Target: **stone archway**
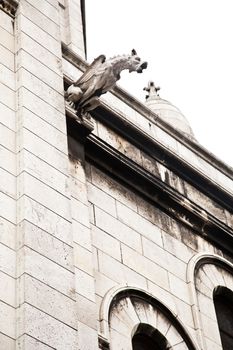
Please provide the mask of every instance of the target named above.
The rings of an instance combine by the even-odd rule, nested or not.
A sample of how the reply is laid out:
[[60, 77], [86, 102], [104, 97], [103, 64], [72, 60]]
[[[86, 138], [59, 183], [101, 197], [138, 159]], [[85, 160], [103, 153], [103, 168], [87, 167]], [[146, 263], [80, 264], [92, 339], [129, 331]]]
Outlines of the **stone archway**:
[[[112, 291], [104, 301], [105, 306], [102, 304], [102, 313], [101, 317], [103, 324], [102, 330], [106, 333], [101, 335], [110, 343], [110, 350], [133, 350], [132, 339], [136, 333], [144, 328], [144, 334], [149, 335], [163, 347], [158, 348], [158, 350], [165, 350], [169, 349], [174, 350], [195, 350], [197, 348], [183, 325], [178, 318], [178, 316], [174, 314], [163, 304], [157, 299], [150, 294], [139, 289], [135, 289], [131, 287], [126, 287], [118, 290], [118, 293]], [[106, 305], [108, 308], [108, 314], [104, 314], [104, 310], [106, 311]], [[151, 335], [148, 330], [151, 329]], [[145, 331], [147, 327], [147, 333]]]
[[190, 260], [187, 273], [187, 281], [190, 287], [190, 294], [192, 297], [192, 303], [193, 305], [192, 310], [196, 328], [199, 333], [199, 340], [202, 349], [214, 349], [221, 350], [222, 346], [220, 336], [214, 303], [214, 292], [218, 287], [227, 288], [233, 292], [233, 264], [222, 257], [215, 254], [199, 253]]

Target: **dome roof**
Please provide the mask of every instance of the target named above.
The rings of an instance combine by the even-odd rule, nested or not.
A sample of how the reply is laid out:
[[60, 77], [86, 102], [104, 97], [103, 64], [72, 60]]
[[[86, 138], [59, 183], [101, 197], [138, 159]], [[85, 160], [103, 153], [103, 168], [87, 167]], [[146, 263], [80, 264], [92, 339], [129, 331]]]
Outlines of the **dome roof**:
[[147, 107], [151, 109], [154, 112], [162, 119], [169, 124], [183, 133], [188, 137], [195, 140], [194, 134], [186, 118], [177, 107], [173, 105], [168, 101], [163, 99], [159, 96], [158, 92], [160, 88], [155, 86], [153, 82], [149, 82], [147, 87], [143, 89], [148, 92], [145, 103]]

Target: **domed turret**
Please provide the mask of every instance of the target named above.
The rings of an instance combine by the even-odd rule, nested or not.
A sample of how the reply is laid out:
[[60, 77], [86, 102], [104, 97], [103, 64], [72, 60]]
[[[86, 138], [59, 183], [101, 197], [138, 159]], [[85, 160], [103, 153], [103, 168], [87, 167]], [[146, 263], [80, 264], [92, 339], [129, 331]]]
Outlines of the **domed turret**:
[[182, 132], [188, 137], [195, 140], [194, 134], [187, 120], [178, 108], [173, 105], [168, 101], [163, 99], [159, 96], [158, 92], [161, 88], [155, 86], [154, 82], [150, 81], [148, 84], [148, 87], [144, 88], [147, 92], [145, 104], [149, 108], [154, 112], [162, 119], [175, 128]]

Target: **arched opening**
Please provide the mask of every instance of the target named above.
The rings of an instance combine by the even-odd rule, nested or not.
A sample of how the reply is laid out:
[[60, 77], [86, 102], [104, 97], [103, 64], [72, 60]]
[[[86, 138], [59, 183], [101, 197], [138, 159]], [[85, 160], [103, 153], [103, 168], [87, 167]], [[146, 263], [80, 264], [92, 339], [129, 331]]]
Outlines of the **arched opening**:
[[225, 287], [217, 287], [214, 291], [214, 295], [213, 297], [215, 308], [220, 334], [223, 350], [232, 350], [233, 348], [233, 292], [227, 288]]
[[137, 328], [137, 329], [133, 336], [132, 341], [132, 346], [133, 350], [165, 350], [169, 348], [170, 348], [166, 339], [161, 333], [150, 325], [146, 324], [140, 324]]

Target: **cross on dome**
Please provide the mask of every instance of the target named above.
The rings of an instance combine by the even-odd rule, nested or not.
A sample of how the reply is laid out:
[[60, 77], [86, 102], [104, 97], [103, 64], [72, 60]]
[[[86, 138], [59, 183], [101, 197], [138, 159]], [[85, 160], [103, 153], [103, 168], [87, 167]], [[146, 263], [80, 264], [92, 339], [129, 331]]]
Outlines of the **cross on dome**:
[[158, 90], [159, 92], [160, 88], [159, 86], [155, 86], [154, 82], [153, 81], [149, 81], [148, 84], [149, 85], [142, 90], [144, 90], [148, 92], [148, 95], [146, 95], [146, 99], [155, 97], [159, 97]]

